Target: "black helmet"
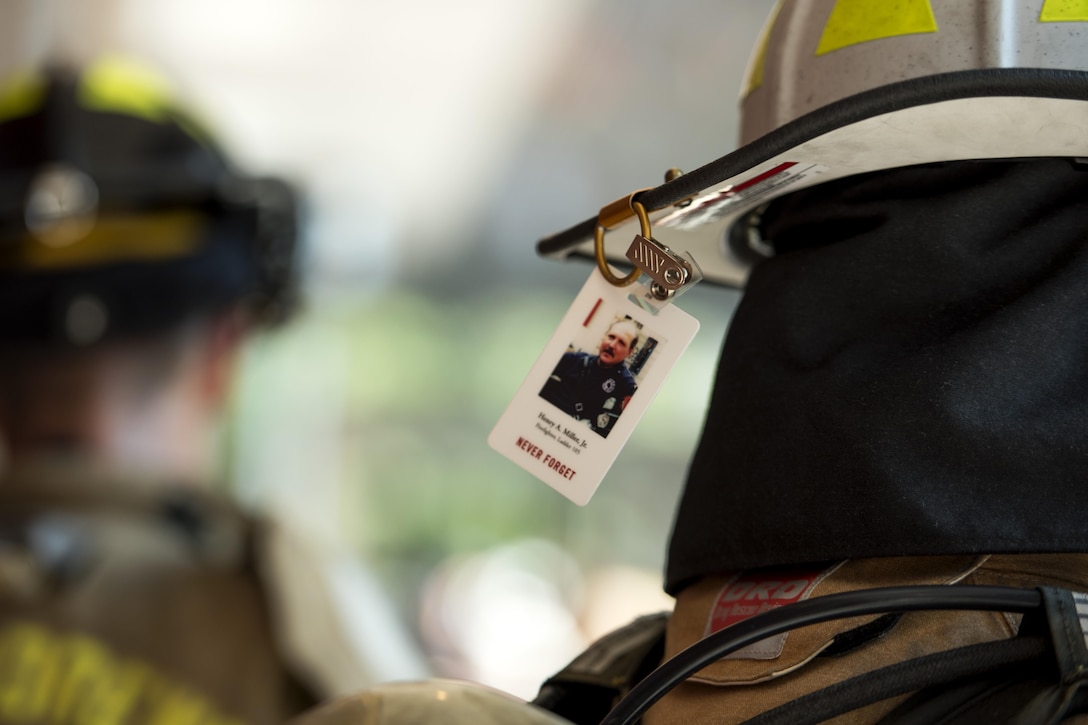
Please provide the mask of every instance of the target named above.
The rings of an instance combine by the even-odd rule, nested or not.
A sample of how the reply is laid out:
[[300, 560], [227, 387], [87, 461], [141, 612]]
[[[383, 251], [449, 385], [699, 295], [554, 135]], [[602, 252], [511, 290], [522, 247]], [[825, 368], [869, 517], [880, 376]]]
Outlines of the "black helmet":
[[235, 304], [245, 304], [259, 321], [281, 320], [293, 306], [297, 285], [295, 195], [287, 184], [277, 179], [245, 177], [236, 171], [208, 134], [174, 102], [163, 82], [140, 67], [110, 59], [79, 70], [52, 68], [15, 77], [0, 86], [0, 341], [92, 343], [102, 339], [151, 334]]

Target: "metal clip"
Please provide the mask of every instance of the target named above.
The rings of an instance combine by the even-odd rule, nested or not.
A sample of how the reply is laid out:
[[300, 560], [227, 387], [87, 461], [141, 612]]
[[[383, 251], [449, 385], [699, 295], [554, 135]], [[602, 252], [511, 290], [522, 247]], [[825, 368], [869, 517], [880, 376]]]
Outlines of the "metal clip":
[[[635, 195], [647, 189], [641, 189], [611, 203], [600, 209], [595, 230], [594, 247], [597, 265], [602, 275], [607, 281], [616, 286], [627, 286], [638, 280], [643, 271], [637, 267], [625, 277], [621, 277], [612, 272], [605, 255], [604, 242], [604, 232], [638, 214], [642, 235], [647, 238], [651, 237], [650, 223], [644, 207], [633, 199]], [[636, 212], [636, 206], [641, 209], [641, 213]]]
[[[648, 286], [651, 296], [660, 301], [670, 300], [693, 276], [692, 263], [653, 238], [650, 220], [645, 205], [633, 199], [638, 192], [633, 193], [602, 208], [599, 213], [595, 233], [595, 254], [598, 267], [605, 279], [615, 286], [626, 286], [636, 282], [644, 272], [652, 281]], [[636, 235], [625, 255], [636, 267], [624, 278], [614, 274], [607, 262], [604, 249], [604, 232], [632, 217], [637, 216], [642, 234]]]
[[626, 255], [634, 264], [651, 278], [650, 290], [656, 299], [665, 300], [675, 294], [692, 276], [691, 265], [685, 260], [659, 241], [640, 235], [636, 235]]

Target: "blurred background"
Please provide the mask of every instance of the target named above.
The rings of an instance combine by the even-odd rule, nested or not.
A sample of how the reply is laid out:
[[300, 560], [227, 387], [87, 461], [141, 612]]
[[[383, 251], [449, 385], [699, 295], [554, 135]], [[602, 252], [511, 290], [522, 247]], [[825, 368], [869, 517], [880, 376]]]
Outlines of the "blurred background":
[[[0, 0], [0, 71], [6, 73], [51, 56], [83, 61], [111, 52], [145, 60], [167, 75], [247, 172], [283, 175], [301, 187], [306, 197], [306, 308], [292, 326], [258, 340], [246, 356], [230, 429], [223, 474], [245, 505], [285, 520], [322, 550], [348, 553], [345, 560], [389, 606], [434, 675], [472, 678], [526, 697], [591, 640], [637, 615], [671, 606], [660, 586], [672, 514], [701, 425], [720, 345], [738, 293], [704, 284], [683, 296], [679, 305], [700, 319], [703, 327], [588, 506], [579, 508], [486, 447], [487, 435], [590, 272], [588, 263], [543, 261], [534, 254], [536, 240], [595, 215], [599, 207], [638, 188], [658, 185], [669, 167], [691, 170], [735, 148], [737, 96], [749, 54], [772, 0], [489, 0], [376, 2], [364, 0]], [[353, 613], [365, 630], [374, 620], [362, 606]]]

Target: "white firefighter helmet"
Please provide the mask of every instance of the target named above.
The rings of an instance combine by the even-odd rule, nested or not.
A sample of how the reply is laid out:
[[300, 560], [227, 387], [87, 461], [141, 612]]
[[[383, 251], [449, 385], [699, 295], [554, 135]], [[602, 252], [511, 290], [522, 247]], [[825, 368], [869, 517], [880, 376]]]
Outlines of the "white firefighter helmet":
[[[873, 171], [941, 161], [1011, 158], [1088, 157], [1088, 0], [781, 0], [770, 15], [750, 61], [741, 107], [741, 149], [635, 197], [650, 213], [654, 236], [673, 249], [690, 252], [708, 280], [742, 287], [752, 262], [768, 254], [750, 223], [766, 203], [782, 194], [836, 178]], [[539, 242], [538, 251], [547, 257], [593, 256], [593, 235], [599, 221], [592, 219]], [[608, 258], [620, 259], [639, 223], [633, 218], [614, 226], [616, 241], [605, 245]]]
[[[854, 95], [928, 76], [932, 84], [960, 82], [973, 76], [969, 72], [996, 69], [1088, 70], [1088, 3], [1081, 0], [908, 0], [892, 3], [881, 0], [796, 0], [777, 3], [751, 56], [741, 104], [741, 144], [747, 143], [814, 110]], [[979, 75], [978, 95], [989, 95], [1001, 86], [987, 88]], [[939, 76], [960, 73], [946, 79]]]
[[440, 723], [444, 725], [572, 725], [567, 720], [499, 691], [469, 682], [449, 680], [429, 680], [386, 684], [320, 707], [292, 721], [292, 725], [425, 725], [429, 723]]

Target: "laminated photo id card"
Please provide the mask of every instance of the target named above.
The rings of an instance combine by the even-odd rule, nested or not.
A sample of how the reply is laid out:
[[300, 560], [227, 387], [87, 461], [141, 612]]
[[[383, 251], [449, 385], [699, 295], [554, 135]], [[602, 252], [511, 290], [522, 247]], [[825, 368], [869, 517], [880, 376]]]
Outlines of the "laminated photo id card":
[[613, 286], [595, 269], [489, 436], [488, 443], [495, 450], [579, 505], [587, 504], [671, 370], [698, 330], [698, 320], [672, 305], [663, 306], [656, 314], [631, 299], [633, 288]]

